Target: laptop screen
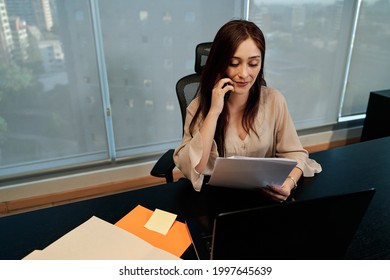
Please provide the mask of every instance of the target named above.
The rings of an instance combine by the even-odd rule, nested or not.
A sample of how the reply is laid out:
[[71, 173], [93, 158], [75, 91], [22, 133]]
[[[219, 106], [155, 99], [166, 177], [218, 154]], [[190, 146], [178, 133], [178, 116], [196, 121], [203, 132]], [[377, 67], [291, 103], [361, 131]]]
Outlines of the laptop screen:
[[[199, 225], [196, 234], [190, 227], [193, 222], [189, 223], [189, 230], [194, 242], [194, 246], [199, 258], [226, 259], [342, 259], [355, 233], [374, 194], [374, 188], [364, 191], [324, 197], [308, 200], [298, 201], [219, 214], [215, 219], [209, 254], [206, 258], [204, 253], [200, 253], [203, 249], [199, 248], [200, 240], [199, 236], [200, 232]], [[202, 245], [204, 249], [207, 245]]]

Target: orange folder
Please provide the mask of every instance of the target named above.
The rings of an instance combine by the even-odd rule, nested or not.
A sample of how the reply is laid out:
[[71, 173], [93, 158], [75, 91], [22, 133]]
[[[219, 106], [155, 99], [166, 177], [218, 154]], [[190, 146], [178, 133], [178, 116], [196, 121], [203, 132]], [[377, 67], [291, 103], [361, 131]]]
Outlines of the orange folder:
[[142, 206], [139, 205], [118, 221], [115, 225], [125, 230], [130, 232], [148, 242], [152, 245], [158, 248], [162, 249], [175, 255], [179, 257], [184, 253], [191, 243], [191, 239], [184, 223], [177, 221], [175, 221], [170, 229], [166, 235], [150, 230], [144, 227], [144, 226], [152, 215], [153, 211]]

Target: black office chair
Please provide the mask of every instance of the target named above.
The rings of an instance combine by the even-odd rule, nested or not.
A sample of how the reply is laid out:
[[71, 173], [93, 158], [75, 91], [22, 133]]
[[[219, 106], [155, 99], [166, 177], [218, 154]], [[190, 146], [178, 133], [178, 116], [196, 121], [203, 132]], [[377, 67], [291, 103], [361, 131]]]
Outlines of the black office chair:
[[[211, 42], [201, 43], [196, 46], [195, 55], [195, 73], [186, 76], [182, 78], [177, 82], [176, 87], [176, 92], [180, 107], [182, 119], [182, 126], [184, 127], [185, 120], [186, 114], [186, 109], [195, 96], [197, 92], [200, 80], [200, 76], [208, 56], [211, 46]], [[173, 158], [174, 149], [170, 149], [161, 156], [153, 167], [150, 173], [152, 176], [165, 178], [167, 183], [169, 182], [173, 182], [173, 169], [175, 168], [175, 164]]]

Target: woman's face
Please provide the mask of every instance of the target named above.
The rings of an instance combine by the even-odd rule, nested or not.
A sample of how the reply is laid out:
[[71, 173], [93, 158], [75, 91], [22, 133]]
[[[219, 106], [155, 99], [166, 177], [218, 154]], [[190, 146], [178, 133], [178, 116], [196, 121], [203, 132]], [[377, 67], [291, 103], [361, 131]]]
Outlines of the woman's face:
[[227, 76], [233, 81], [234, 91], [237, 94], [248, 94], [250, 89], [253, 85], [261, 69], [261, 53], [259, 49], [251, 38], [249, 38], [242, 42], [238, 47], [232, 58], [226, 71]]

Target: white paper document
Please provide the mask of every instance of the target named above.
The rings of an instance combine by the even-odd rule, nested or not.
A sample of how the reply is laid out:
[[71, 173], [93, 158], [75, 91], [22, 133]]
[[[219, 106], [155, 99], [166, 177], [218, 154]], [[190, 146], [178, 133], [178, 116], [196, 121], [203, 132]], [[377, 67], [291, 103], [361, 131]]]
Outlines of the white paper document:
[[259, 158], [235, 156], [227, 158], [217, 157], [214, 169], [208, 184], [210, 185], [237, 188], [255, 188], [264, 187], [268, 185], [277, 185], [281, 186], [291, 171], [296, 166], [297, 162], [294, 160], [282, 158]]
[[35, 250], [24, 258], [24, 260], [178, 260], [179, 258], [165, 251], [155, 247], [142, 239], [123, 229], [94, 216], [88, 220], [63, 236], [42, 250]]

